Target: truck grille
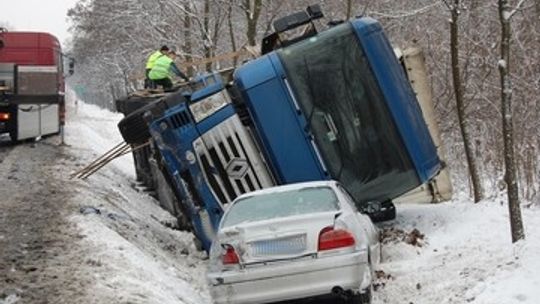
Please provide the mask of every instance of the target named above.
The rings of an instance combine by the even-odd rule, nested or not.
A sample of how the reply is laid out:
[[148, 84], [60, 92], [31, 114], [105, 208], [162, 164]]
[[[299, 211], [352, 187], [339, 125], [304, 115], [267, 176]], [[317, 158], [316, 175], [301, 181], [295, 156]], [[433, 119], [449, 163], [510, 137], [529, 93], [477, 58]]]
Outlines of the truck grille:
[[232, 201], [239, 195], [252, 191], [272, 186], [273, 182], [268, 169], [262, 158], [248, 129], [241, 124], [239, 117], [236, 114], [204, 134], [194, 142], [194, 149], [200, 164], [203, 170], [206, 181], [210, 186], [214, 194], [221, 204], [225, 204]]

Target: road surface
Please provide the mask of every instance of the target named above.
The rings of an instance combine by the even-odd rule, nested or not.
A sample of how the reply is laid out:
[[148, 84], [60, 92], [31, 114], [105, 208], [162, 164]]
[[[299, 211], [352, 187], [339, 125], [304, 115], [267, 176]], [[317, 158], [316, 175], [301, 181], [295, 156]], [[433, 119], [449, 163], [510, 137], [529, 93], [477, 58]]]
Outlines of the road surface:
[[81, 238], [74, 224], [70, 223], [66, 217], [75, 208], [70, 202], [73, 192], [64, 178], [72, 167], [70, 158], [56, 142], [55, 138], [49, 138], [36, 143], [28, 142], [13, 146], [5, 141], [0, 141], [0, 185], [1, 189], [0, 208], [0, 299], [10, 299], [24, 303], [78, 303], [84, 297], [86, 280], [77, 273], [78, 264], [70, 261], [82, 260], [76, 250], [77, 243]]

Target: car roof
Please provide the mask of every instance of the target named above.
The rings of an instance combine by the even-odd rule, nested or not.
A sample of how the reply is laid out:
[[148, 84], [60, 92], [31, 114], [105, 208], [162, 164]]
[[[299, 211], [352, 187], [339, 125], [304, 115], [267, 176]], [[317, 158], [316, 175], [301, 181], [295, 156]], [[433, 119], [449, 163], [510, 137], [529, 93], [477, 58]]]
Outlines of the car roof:
[[312, 187], [320, 187], [324, 186], [333, 188], [337, 183], [336, 181], [332, 180], [326, 180], [324, 181], [314, 181], [297, 183], [278, 186], [257, 190], [252, 192], [246, 193], [238, 197], [234, 200], [235, 202], [238, 200], [249, 197], [266, 194], [276, 193]]

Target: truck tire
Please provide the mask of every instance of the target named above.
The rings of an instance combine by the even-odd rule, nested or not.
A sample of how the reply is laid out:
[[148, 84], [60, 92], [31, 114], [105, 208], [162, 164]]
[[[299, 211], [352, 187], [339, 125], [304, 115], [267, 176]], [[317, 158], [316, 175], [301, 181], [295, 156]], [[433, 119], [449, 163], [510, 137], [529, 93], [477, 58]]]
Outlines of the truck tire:
[[152, 151], [151, 147], [147, 146], [132, 152], [133, 156], [135, 169], [136, 173], [137, 181], [141, 182], [148, 191], [154, 191], [156, 186], [154, 180], [151, 170], [150, 160], [153, 156], [152, 155]]
[[12, 143], [17, 143], [20, 141], [17, 138], [17, 131], [13, 130], [15, 131], [11, 131], [9, 132], [9, 136], [10, 138]]
[[139, 109], [159, 99], [161, 97], [147, 97], [131, 96], [126, 98], [117, 100], [115, 102], [116, 110], [126, 116]]
[[145, 107], [144, 107], [124, 117], [118, 124], [118, 127], [123, 138], [126, 143], [134, 145], [145, 143], [150, 137], [150, 135], [147, 124], [143, 117], [143, 116], [146, 111]]
[[152, 102], [132, 112], [121, 120], [118, 125], [118, 127], [126, 143], [133, 144], [144, 144], [151, 136], [149, 132], [147, 120], [152, 120], [161, 117], [165, 112], [167, 110], [177, 105], [186, 101], [185, 97], [179, 92], [175, 92]]

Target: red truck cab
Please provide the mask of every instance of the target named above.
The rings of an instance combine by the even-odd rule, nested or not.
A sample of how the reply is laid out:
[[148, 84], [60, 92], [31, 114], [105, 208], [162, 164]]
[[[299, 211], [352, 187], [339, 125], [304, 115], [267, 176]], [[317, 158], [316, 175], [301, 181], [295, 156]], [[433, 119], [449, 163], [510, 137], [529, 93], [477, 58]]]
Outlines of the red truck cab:
[[63, 61], [60, 43], [56, 37], [48, 33], [38, 32], [10, 32], [0, 29], [0, 134], [9, 133], [12, 141], [38, 137], [44, 135], [59, 133], [61, 127], [64, 123], [65, 105], [64, 96], [65, 88], [63, 70]]

